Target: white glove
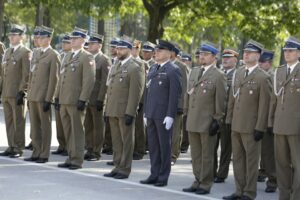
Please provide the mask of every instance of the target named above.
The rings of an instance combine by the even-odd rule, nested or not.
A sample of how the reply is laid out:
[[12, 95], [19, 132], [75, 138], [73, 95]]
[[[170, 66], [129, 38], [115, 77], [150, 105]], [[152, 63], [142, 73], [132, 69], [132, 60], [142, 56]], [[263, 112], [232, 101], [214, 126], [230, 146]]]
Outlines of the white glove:
[[172, 127], [174, 120], [173, 118], [166, 116], [164, 119], [163, 124], [165, 124], [165, 126], [166, 130], [170, 130], [171, 126]]
[[145, 117], [143, 117], [144, 125], [147, 126], [147, 118]]

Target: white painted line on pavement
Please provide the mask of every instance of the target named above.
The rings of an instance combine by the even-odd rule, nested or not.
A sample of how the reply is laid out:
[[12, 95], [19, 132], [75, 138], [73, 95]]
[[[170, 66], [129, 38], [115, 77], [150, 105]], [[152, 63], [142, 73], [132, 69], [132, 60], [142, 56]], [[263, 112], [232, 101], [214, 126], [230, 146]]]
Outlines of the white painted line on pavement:
[[[104, 176], [99, 174], [99, 175], [94, 174], [86, 173], [80, 171], [65, 169], [60, 168], [49, 165], [50, 162], [47, 163], [49, 164], [40, 164], [32, 162], [31, 165], [56, 170], [61, 172], [65, 172], [73, 174], [85, 176], [87, 177], [91, 177], [104, 180], [108, 180], [114, 182], [122, 183], [130, 185], [152, 189], [160, 191], [167, 192], [180, 195], [187, 196], [204, 200], [222, 200], [217, 198], [211, 197], [198, 195], [191, 193], [187, 193], [179, 191], [166, 188], [162, 188], [138, 183], [125, 180], [120, 180], [112, 178], [104, 177]], [[5, 157], [0, 157], [1, 160], [4, 160], [11, 161], [23, 164], [28, 162], [18, 159], [7, 158]]]

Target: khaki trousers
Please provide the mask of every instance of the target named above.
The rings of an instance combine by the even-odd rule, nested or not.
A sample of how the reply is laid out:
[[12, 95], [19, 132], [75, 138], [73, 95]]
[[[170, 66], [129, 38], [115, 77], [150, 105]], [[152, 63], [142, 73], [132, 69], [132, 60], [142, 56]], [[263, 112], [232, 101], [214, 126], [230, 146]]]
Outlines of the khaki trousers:
[[33, 148], [32, 157], [39, 158], [49, 158], [51, 142], [52, 131], [51, 126], [52, 117], [51, 116], [51, 108], [46, 112], [43, 111], [43, 102], [35, 102], [29, 101], [30, 126], [31, 130], [32, 138], [32, 142]]
[[100, 157], [101, 155], [101, 151], [104, 141], [104, 133], [105, 135], [103, 116], [103, 111], [97, 111], [96, 106], [88, 106], [86, 110], [85, 120], [84, 123], [86, 145], [87, 150], [93, 152], [98, 156]]
[[130, 126], [126, 126], [125, 123], [125, 118], [123, 117], [109, 117], [109, 121], [111, 130], [112, 141], [113, 153], [113, 160], [115, 167], [112, 171], [114, 172], [123, 174], [129, 176], [131, 169], [133, 155], [134, 135], [134, 128], [135, 120], [133, 120], [133, 122]]
[[16, 99], [14, 98], [3, 98], [2, 100], [4, 111], [5, 122], [6, 126], [6, 130], [8, 143], [8, 147], [7, 152], [18, 152], [16, 153], [22, 152], [22, 151], [25, 147], [25, 124], [26, 118], [25, 120], [26, 113], [25, 108], [26, 102], [24, 102], [24, 105], [16, 105]]
[[275, 134], [275, 155], [277, 179], [279, 191], [279, 200], [300, 200], [300, 154], [299, 156], [300, 150], [300, 135], [283, 135]]
[[251, 199], [255, 199], [257, 192], [257, 187], [258, 167], [258, 163], [260, 151], [260, 142], [255, 142], [253, 134], [245, 133], [240, 133], [232, 131], [232, 145], [233, 161], [234, 179], [235, 177], [236, 192], [234, 192], [238, 195], [245, 195], [251, 198]]
[[84, 155], [84, 150], [85, 140], [83, 124], [84, 121], [85, 111], [79, 111], [75, 105], [61, 105], [60, 112], [63, 127], [68, 149], [68, 153], [69, 157], [65, 162], [69, 164], [80, 166], [82, 166]]
[[[207, 133], [206, 133], [189, 132], [189, 140], [190, 144], [192, 161], [193, 173], [197, 182], [199, 187], [206, 190], [210, 191], [211, 188], [213, 184], [214, 178], [214, 150], [217, 136], [211, 136]], [[197, 184], [193, 183], [194, 188]]]

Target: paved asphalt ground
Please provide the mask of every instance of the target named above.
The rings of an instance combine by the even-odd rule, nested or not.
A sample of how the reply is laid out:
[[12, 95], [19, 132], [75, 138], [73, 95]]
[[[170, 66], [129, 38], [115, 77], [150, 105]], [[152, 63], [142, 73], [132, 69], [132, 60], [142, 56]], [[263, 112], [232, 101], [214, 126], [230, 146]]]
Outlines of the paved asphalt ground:
[[[113, 168], [105, 163], [111, 160], [113, 156], [103, 155], [98, 162], [91, 162], [85, 161], [82, 169], [74, 171], [58, 168], [57, 164], [64, 161], [65, 157], [57, 155], [51, 155], [48, 163], [44, 164], [39, 164], [23, 161], [23, 157], [29, 157], [32, 153], [26, 150], [22, 158], [15, 159], [4, 157], [0, 157], [0, 200], [92, 200], [96, 199], [117, 200], [121, 199], [124, 200], [183, 200], [197, 199], [204, 200], [217, 200], [222, 199], [222, 196], [230, 194], [234, 192], [234, 184], [232, 167], [231, 165], [229, 178], [223, 184], [214, 184], [209, 195], [203, 196], [182, 192], [182, 188], [190, 186], [193, 180], [192, 168], [190, 161], [190, 153], [182, 154], [175, 166], [173, 166], [168, 186], [163, 188], [139, 184], [139, 180], [146, 178], [149, 174], [150, 165], [148, 155], [142, 161], [133, 161], [132, 172], [129, 179], [119, 180], [104, 177], [103, 174], [108, 172]], [[4, 118], [2, 105], [0, 108], [0, 151], [5, 150], [7, 143]], [[258, 193], [257, 200], [274, 200], [278, 198], [278, 192], [273, 194], [264, 193], [265, 183], [258, 183]], [[53, 129], [52, 142], [52, 150], [55, 150], [58, 144], [56, 140], [55, 121], [52, 124]], [[29, 121], [27, 121], [26, 128], [26, 145], [29, 141]]]

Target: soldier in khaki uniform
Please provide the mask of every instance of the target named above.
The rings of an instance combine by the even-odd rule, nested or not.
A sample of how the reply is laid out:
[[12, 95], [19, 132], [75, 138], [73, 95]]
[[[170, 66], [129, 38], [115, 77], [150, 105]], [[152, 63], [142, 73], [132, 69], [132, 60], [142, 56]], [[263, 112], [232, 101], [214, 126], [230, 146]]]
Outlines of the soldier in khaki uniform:
[[89, 46], [88, 51], [94, 55], [96, 66], [96, 80], [90, 99], [88, 107], [87, 105], [86, 115], [84, 123], [85, 132], [86, 136], [86, 144], [87, 152], [84, 158], [89, 161], [95, 161], [100, 159], [102, 146], [103, 146], [105, 129], [103, 118], [103, 104], [106, 93], [107, 87], [106, 85], [108, 70], [111, 65], [110, 59], [104, 54], [103, 54], [101, 50], [104, 37], [96, 33], [91, 35], [88, 43]]
[[[141, 100], [140, 100], [135, 123], [135, 134], [134, 138], [135, 138], [133, 157], [133, 160], [142, 160], [145, 153], [145, 146], [146, 142], [145, 135], [145, 128], [143, 120], [143, 109], [144, 95], [144, 91]], [[139, 57], [139, 55], [141, 47], [141, 41], [137, 40], [134, 40], [133, 45], [133, 50], [132, 48], [131, 54], [134, 58], [135, 62], [142, 68], [143, 68], [145, 78], [146, 80], [146, 72], [149, 67], [148, 67], [146, 62]], [[133, 56], [138, 55], [135, 57]]]
[[[36, 26], [34, 30], [33, 31], [33, 44], [35, 48], [32, 51], [32, 58], [30, 64], [31, 66], [39, 56], [40, 51], [39, 46], [38, 37], [39, 39], [40, 26]], [[29, 150], [33, 150], [32, 142], [31, 140], [30, 142], [26, 147], [25, 145], [25, 149]], [[32, 140], [32, 134], [30, 131], [30, 139]], [[27, 106], [28, 108], [28, 103]]]
[[31, 51], [22, 45], [23, 35], [25, 31], [25, 27], [18, 25], [12, 25], [9, 35], [9, 37], [11, 48], [6, 49], [2, 64], [1, 76], [2, 78], [2, 88], [1, 88], [3, 108], [4, 108], [4, 113], [8, 143], [8, 148], [4, 152], [0, 153], [1, 156], [9, 156], [13, 158], [20, 157], [25, 146], [25, 101], [24, 99], [27, 88], [30, 63], [31, 55]]
[[[268, 128], [264, 135], [264, 136], [261, 143], [261, 156], [259, 173], [258, 180], [262, 177], [264, 182], [264, 176], [268, 177], [268, 179], [266, 183], [267, 187], [266, 186], [265, 192], [270, 193], [272, 193], [276, 191], [277, 186], [276, 173], [275, 163], [274, 142], [274, 135], [271, 127], [273, 126], [270, 121], [270, 115], [269, 117]], [[270, 76], [272, 83], [273, 81], [274, 74], [272, 68], [272, 61], [274, 56], [274, 52], [269, 50], [264, 49], [259, 61], [259, 64], [262, 69]], [[276, 97], [273, 93], [271, 96], [270, 110], [274, 109], [276, 100]]]
[[[144, 101], [145, 89], [139, 104], [138, 112], [136, 120], [135, 137], [135, 143], [133, 156], [133, 160], [141, 160], [143, 157], [145, 153], [146, 149], [146, 131], [145, 126], [143, 120], [143, 103]], [[154, 59], [153, 61], [154, 49], [155, 45], [153, 43], [147, 42], [143, 44], [142, 49], [143, 60], [142, 61], [141, 67], [143, 67], [145, 72], [145, 77], [151, 65], [155, 63]]]
[[[182, 133], [182, 137], [180, 147], [180, 152], [182, 153], [186, 153], [188, 151], [189, 145], [188, 130], [187, 132], [186, 128], [187, 112], [185, 108], [183, 111], [183, 116]], [[188, 69], [188, 74], [189, 74], [192, 68], [192, 59], [191, 55], [183, 53], [180, 58], [183, 63], [184, 63], [188, 66], [187, 71]]]
[[256, 198], [257, 181], [258, 171], [258, 165], [260, 150], [260, 142], [267, 127], [271, 87], [271, 82], [269, 76], [260, 68], [258, 63], [261, 53], [263, 47], [260, 43], [250, 40], [246, 45], [244, 49], [243, 59], [245, 66], [238, 68], [233, 76], [232, 85], [230, 92], [226, 122], [227, 124], [231, 124], [232, 136], [232, 142], [233, 166], [236, 190], [232, 195], [224, 196], [223, 199], [234, 199], [251, 200]]
[[32, 138], [33, 152], [31, 157], [23, 159], [26, 161], [35, 161], [38, 163], [43, 163], [48, 162], [49, 155], [50, 151], [52, 130], [51, 125], [52, 120], [51, 109], [51, 103], [53, 102], [55, 89], [56, 89], [58, 77], [58, 72], [60, 64], [60, 58], [58, 52], [53, 49], [50, 45], [52, 38], [53, 33], [53, 29], [45, 26], [41, 26], [39, 33], [40, 54], [38, 58], [33, 61], [30, 68], [29, 85], [28, 95], [30, 120]]
[[[274, 141], [275, 143], [275, 154], [276, 170], [279, 193], [279, 200], [296, 200], [300, 199], [300, 161], [299, 157], [300, 147], [300, 125], [299, 121], [300, 117], [300, 64], [298, 60], [300, 56], [300, 39], [291, 36], [287, 40], [283, 49], [284, 51], [284, 56], [286, 64], [277, 68], [274, 74], [274, 92], [276, 96], [275, 109], [270, 111], [274, 118], [273, 129], [275, 137]], [[273, 121], [272, 120], [270, 124], [271, 126]]]
[[[61, 155], [66, 156], [68, 155], [67, 148], [66, 139], [64, 135], [62, 122], [61, 119], [59, 109], [60, 108], [55, 106], [55, 114], [56, 128], [56, 132], [57, 140], [59, 144], [57, 150], [53, 151], [52, 154], [57, 155]], [[62, 39], [62, 51], [60, 55], [61, 64], [63, 61], [65, 57], [68, 53], [72, 52], [71, 41], [70, 36], [69, 34], [65, 34]], [[61, 70], [61, 66], [59, 66], [59, 71]]]
[[144, 62], [146, 63], [148, 68], [145, 70], [149, 70], [150, 67], [154, 64], [155, 64], [154, 55], [155, 51], [154, 53], [155, 44], [152, 43], [148, 41], [144, 43], [142, 47], [142, 54]]
[[177, 66], [179, 67], [181, 74], [181, 83], [182, 89], [181, 87], [182, 94], [181, 92], [181, 97], [178, 102], [177, 114], [175, 118], [172, 139], [172, 158], [171, 165], [175, 164], [179, 156], [181, 151], [180, 149], [182, 138], [183, 131], [182, 133], [183, 116], [184, 112], [183, 111], [184, 101], [184, 97], [186, 93], [187, 83], [188, 69], [187, 65], [186, 65], [178, 59], [178, 56], [180, 52], [180, 47], [179, 49], [178, 45], [173, 44], [174, 48], [171, 55], [171, 62]]
[[93, 55], [84, 50], [83, 47], [87, 34], [86, 30], [75, 27], [71, 35], [71, 43], [73, 52], [66, 55], [62, 64], [60, 72], [59, 86], [55, 96], [57, 98], [60, 105], [60, 113], [68, 150], [68, 157], [64, 163], [58, 164], [58, 167], [67, 168], [73, 170], [82, 168], [84, 153], [85, 138], [83, 125], [85, 114], [85, 108], [94, 86], [96, 73], [95, 66], [95, 60]]
[[108, 86], [105, 113], [109, 120], [111, 131], [114, 156], [113, 154], [114, 169], [109, 173], [103, 175], [107, 177], [113, 177], [117, 179], [121, 179], [128, 178], [131, 171], [132, 158], [134, 143], [134, 127], [136, 114], [141, 97], [143, 92], [145, 79], [144, 70], [133, 59], [131, 55], [132, 43], [124, 38], [118, 42], [117, 51], [119, 62], [112, 69], [108, 78]]
[[[107, 155], [111, 155], [113, 154], [112, 147], [112, 142], [111, 135], [110, 126], [108, 121], [105, 121], [105, 138], [102, 153], [106, 153]], [[109, 69], [109, 74], [112, 69], [114, 65], [116, 65], [118, 61], [117, 54], [117, 47], [116, 49], [119, 39], [120, 38], [113, 38], [110, 42], [110, 47], [109, 49], [111, 57], [111, 61], [112, 65]], [[114, 161], [109, 161], [108, 160], [107, 165], [114, 165], [113, 162]]]
[[[226, 92], [225, 109], [225, 113], [224, 120], [220, 125], [220, 130], [218, 134], [216, 147], [215, 152], [215, 177], [214, 182], [216, 183], [220, 183], [224, 182], [227, 177], [228, 177], [229, 167], [231, 159], [232, 150], [231, 143], [231, 127], [226, 125], [225, 123], [229, 93], [231, 87], [233, 74], [234, 74], [238, 62], [238, 58], [239, 54], [235, 49], [230, 48], [226, 48], [223, 52], [222, 57], [222, 64], [224, 73], [226, 77], [227, 83]], [[217, 150], [218, 152], [219, 142], [221, 147], [220, 164], [218, 161], [218, 157]]]
[[218, 51], [214, 44], [208, 42], [201, 45], [200, 49], [199, 62], [202, 68], [193, 68], [190, 74], [187, 90], [188, 97], [186, 98], [187, 102], [187, 129], [189, 132], [189, 138], [190, 142], [193, 172], [195, 179], [191, 186], [182, 190], [185, 192], [194, 192], [200, 195], [204, 195], [209, 193], [214, 181], [214, 148], [216, 143], [217, 135], [216, 135], [224, 115], [224, 103], [226, 95], [225, 87], [226, 83], [224, 74], [218, 69], [216, 67], [216, 55]]

